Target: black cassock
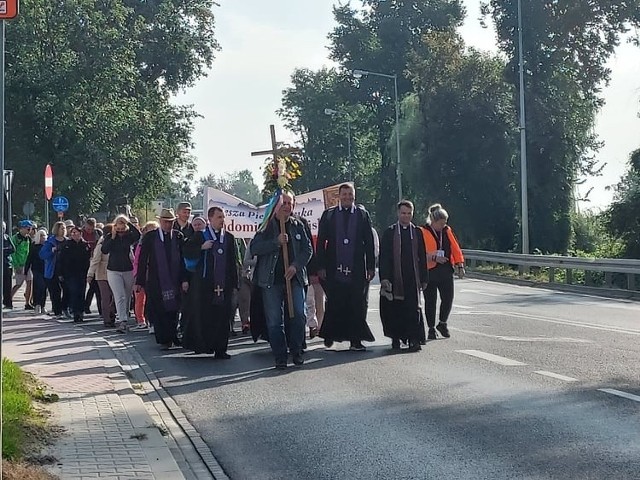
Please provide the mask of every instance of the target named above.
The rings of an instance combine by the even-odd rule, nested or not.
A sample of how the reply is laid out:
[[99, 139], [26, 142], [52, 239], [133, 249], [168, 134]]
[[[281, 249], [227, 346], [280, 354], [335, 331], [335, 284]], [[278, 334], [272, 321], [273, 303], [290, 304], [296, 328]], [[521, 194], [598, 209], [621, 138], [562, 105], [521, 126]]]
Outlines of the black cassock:
[[[332, 207], [324, 212], [319, 223], [316, 253], [318, 268], [326, 270], [326, 280], [321, 282], [327, 298], [325, 312], [319, 336], [325, 340], [340, 341], [375, 341], [374, 337], [367, 324], [369, 282], [366, 278], [367, 270], [375, 271], [375, 263], [373, 235], [369, 214], [363, 207], [355, 207], [351, 209]], [[338, 280], [344, 267], [339, 257], [338, 248], [344, 248], [342, 242], [348, 242], [349, 254], [352, 258], [348, 276], [343, 276], [343, 281]], [[356, 222], [353, 228], [349, 227], [349, 216], [353, 216], [352, 221]]]
[[[190, 283], [182, 313], [183, 333], [182, 346], [197, 353], [225, 353], [228, 347], [229, 331], [229, 319], [233, 313], [233, 307], [232, 300], [233, 290], [238, 288], [238, 283], [236, 245], [233, 235], [225, 231], [223, 237], [222, 244], [216, 243], [212, 249], [204, 251], [200, 248], [205, 241], [205, 234], [201, 232], [195, 232], [192, 237], [187, 240], [184, 247], [184, 254], [187, 259], [200, 259], [194, 272], [190, 272]], [[215, 267], [215, 253], [221, 249], [225, 258], [224, 280], [216, 282], [214, 277]], [[214, 297], [222, 294], [221, 303], [214, 303]]]
[[[163, 345], [178, 344], [177, 331], [181, 283], [187, 280], [187, 275], [182, 258], [182, 247], [184, 243], [184, 237], [179, 231], [173, 231], [169, 234], [163, 234], [164, 241], [160, 244], [157, 240], [159, 236], [159, 230], [146, 232], [142, 239], [136, 280], [135, 284], [144, 287], [146, 295], [145, 314], [154, 326], [156, 342]], [[171, 265], [171, 257], [176, 253], [179, 257], [179, 269], [176, 300], [178, 302], [175, 309], [167, 309], [163, 300], [158, 264], [157, 255], [165, 255]]]
[[[407, 228], [400, 227], [401, 254], [399, 259], [394, 253], [394, 235], [398, 235], [398, 224], [394, 224], [385, 230], [381, 240], [379, 274], [381, 280], [389, 280], [393, 285], [394, 279], [394, 267], [399, 260], [401, 267], [404, 296], [403, 300], [394, 299], [390, 301], [382, 296], [380, 298], [380, 313], [383, 326], [384, 335], [393, 339], [425, 341], [424, 318], [420, 303], [419, 287], [416, 283], [416, 269], [420, 283], [426, 283], [428, 279], [428, 273], [426, 263], [426, 255], [422, 233], [420, 229], [412, 225]], [[416, 258], [413, 257], [412, 248], [412, 233], [415, 238], [417, 247]]]

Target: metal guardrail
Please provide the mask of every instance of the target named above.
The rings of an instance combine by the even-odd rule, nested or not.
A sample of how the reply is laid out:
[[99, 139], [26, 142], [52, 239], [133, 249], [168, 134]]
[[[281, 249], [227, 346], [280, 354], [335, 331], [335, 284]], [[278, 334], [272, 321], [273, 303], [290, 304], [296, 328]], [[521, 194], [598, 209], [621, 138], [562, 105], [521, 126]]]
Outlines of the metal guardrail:
[[585, 284], [590, 286], [591, 272], [604, 272], [604, 286], [608, 288], [614, 288], [613, 279], [613, 274], [626, 274], [626, 290], [636, 290], [636, 275], [640, 275], [640, 260], [630, 259], [587, 258], [550, 255], [532, 255], [464, 249], [463, 253], [470, 270], [482, 264], [497, 264], [517, 266], [521, 274], [531, 267], [537, 268], [548, 269], [549, 283], [556, 283], [556, 270], [566, 270], [564, 283], [573, 284], [573, 271], [585, 271]]

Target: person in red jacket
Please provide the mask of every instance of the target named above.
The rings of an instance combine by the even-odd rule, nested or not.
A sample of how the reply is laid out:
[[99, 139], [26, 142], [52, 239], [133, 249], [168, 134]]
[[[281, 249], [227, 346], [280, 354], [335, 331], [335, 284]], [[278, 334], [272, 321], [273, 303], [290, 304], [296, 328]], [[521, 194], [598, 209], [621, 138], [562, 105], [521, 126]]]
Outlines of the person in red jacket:
[[[451, 228], [447, 224], [449, 216], [446, 210], [439, 203], [430, 207], [427, 223], [422, 229], [423, 237], [426, 250], [427, 266], [429, 273], [429, 282], [423, 293], [425, 301], [425, 313], [429, 330], [427, 339], [436, 339], [436, 329], [445, 339], [450, 337], [447, 321], [452, 308], [454, 293], [454, 285], [453, 276], [455, 268], [460, 279], [464, 277], [464, 256], [457, 240]], [[435, 325], [436, 310], [438, 293], [440, 294], [439, 324]]]

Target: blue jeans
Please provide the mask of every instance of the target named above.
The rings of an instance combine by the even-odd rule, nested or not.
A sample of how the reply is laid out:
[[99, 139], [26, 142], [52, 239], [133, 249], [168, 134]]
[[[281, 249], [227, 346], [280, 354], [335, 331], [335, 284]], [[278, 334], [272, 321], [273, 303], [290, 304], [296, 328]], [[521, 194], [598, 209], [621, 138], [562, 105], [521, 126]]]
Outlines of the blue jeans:
[[[269, 288], [262, 288], [264, 309], [271, 348], [277, 362], [286, 362], [287, 356], [287, 346], [292, 354], [298, 354], [302, 352], [302, 348], [305, 337], [304, 289], [294, 278], [291, 282], [294, 312], [294, 318], [289, 319], [288, 308], [285, 310], [286, 286], [277, 284]], [[288, 346], [284, 321], [290, 322], [288, 328]]]

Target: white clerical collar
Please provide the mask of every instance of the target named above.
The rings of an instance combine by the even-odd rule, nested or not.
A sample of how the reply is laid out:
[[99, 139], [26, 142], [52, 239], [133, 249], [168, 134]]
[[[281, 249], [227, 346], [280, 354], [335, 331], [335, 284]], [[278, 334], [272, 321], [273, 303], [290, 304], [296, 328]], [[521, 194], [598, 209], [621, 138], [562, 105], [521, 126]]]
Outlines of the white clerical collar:
[[[160, 240], [164, 243], [164, 240], [165, 234], [161, 228], [158, 228], [157, 230], [159, 235]], [[169, 234], [166, 234], [170, 236], [171, 236], [170, 232]]]
[[214, 229], [210, 226], [206, 227], [208, 228], [213, 240], [217, 240], [217, 238], [219, 241], [219, 243], [223, 243], [224, 241], [224, 229], [221, 229], [219, 236], [219, 239], [218, 239], [218, 235], [215, 233]]
[[[346, 206], [344, 209], [341, 204], [340, 202], [338, 205], [339, 211], [347, 210]], [[354, 213], [355, 211], [355, 204], [352, 204], [352, 205], [349, 210], [350, 210], [350, 213]]]
[[413, 239], [413, 232], [414, 228], [410, 228], [415, 226], [414, 225], [412, 222], [408, 225], [406, 226], [402, 225], [398, 220], [397, 225], [398, 235], [400, 235], [402, 229], [409, 229], [411, 238]]

